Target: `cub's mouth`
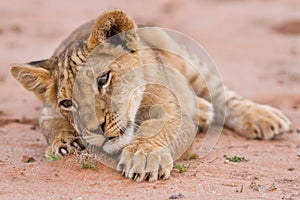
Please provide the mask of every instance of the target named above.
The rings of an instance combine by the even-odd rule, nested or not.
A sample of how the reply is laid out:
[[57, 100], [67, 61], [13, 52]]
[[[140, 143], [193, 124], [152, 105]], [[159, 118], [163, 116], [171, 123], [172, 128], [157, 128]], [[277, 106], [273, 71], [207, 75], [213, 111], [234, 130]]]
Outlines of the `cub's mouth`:
[[129, 145], [134, 138], [134, 135], [136, 130], [133, 122], [128, 122], [125, 128], [121, 127], [116, 123], [113, 123], [109, 124], [106, 119], [101, 125], [99, 125], [98, 129], [90, 131], [86, 129], [82, 133], [82, 138], [88, 147], [96, 147], [91, 149], [96, 149], [97, 153], [103, 153], [111, 155], [118, 153], [125, 147]]
[[114, 154], [119, 152], [125, 147], [129, 145], [134, 138], [134, 137], [136, 130], [134, 123], [129, 121], [126, 126], [125, 128], [117, 128], [119, 129], [117, 135], [112, 135], [106, 136], [107, 140], [106, 141], [103, 145], [103, 151], [109, 154]]

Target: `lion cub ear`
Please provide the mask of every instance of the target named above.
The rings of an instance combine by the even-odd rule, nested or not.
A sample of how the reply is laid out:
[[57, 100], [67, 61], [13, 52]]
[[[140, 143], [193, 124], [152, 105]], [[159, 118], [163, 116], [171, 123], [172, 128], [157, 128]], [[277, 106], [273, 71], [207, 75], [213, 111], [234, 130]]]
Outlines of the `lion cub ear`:
[[42, 61], [37, 61], [29, 63], [24, 65], [13, 66], [9, 69], [13, 77], [19, 81], [26, 89], [33, 92], [42, 102], [46, 102], [51, 92], [55, 87], [54, 86], [54, 81], [49, 70], [50, 69], [45, 68], [47, 63], [46, 64], [47, 60], [40, 60]]
[[88, 40], [88, 48], [93, 49], [100, 44], [105, 43], [103, 42], [108, 42], [114, 45], [122, 45], [125, 49], [129, 50], [133, 50], [137, 49], [137, 40], [136, 25], [134, 21], [124, 12], [120, 10], [113, 10], [106, 12], [99, 17], [95, 22]]

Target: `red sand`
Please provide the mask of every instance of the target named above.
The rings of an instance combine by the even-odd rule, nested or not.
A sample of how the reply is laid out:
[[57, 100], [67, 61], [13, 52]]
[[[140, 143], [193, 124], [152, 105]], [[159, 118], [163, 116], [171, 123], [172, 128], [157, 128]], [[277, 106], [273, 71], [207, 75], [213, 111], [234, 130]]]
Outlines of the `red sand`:
[[[300, 133], [295, 130], [300, 129], [300, 36], [299, 27], [300, 13], [300, 2], [296, 0], [277, 1], [273, 0], [229, 0], [213, 0], [209, 1], [197, 0], [185, 1], [181, 0], [123, 1], [70, 1], [43, 1], [33, 0], [23, 1], [12, 0], [0, 2], [0, 64], [1, 68], [0, 81], [0, 199], [149, 199], [167, 199], [176, 192], [182, 193], [184, 199], [300, 199], [300, 157]], [[71, 158], [50, 162], [44, 159], [46, 143], [36, 124], [41, 104], [35, 97], [20, 86], [9, 74], [9, 66], [14, 63], [20, 63], [49, 57], [61, 40], [80, 24], [97, 16], [104, 11], [113, 8], [120, 8], [128, 12], [139, 24], [154, 25], [173, 29], [189, 35], [205, 47], [218, 66], [225, 83], [245, 97], [280, 108], [292, 120], [292, 130], [273, 141], [261, 141], [244, 139], [226, 129], [214, 149], [205, 159], [197, 159], [184, 162], [192, 165], [186, 173], [172, 172], [172, 179], [150, 183], [138, 183], [124, 178], [116, 171], [100, 165], [98, 170], [82, 169], [80, 165]], [[224, 155], [231, 156], [237, 155], [247, 158], [250, 162], [242, 163], [225, 163]], [[204, 136], [198, 134], [195, 144], [195, 149], [200, 147]], [[34, 163], [23, 163], [23, 155], [35, 158]]]

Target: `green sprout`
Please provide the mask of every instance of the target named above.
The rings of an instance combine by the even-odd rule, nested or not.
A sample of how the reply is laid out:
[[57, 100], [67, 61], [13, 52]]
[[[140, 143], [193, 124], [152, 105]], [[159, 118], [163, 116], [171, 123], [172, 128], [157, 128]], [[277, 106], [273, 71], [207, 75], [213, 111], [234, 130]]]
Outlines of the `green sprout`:
[[98, 170], [98, 167], [94, 164], [83, 161], [82, 164], [82, 168], [85, 169], [89, 169]]
[[32, 157], [30, 157], [27, 162], [30, 163], [37, 161]]
[[176, 164], [173, 168], [178, 170], [179, 173], [187, 172], [190, 167], [190, 163], [186, 164], [188, 165], [182, 164]]
[[248, 162], [248, 160], [244, 157], [232, 156], [234, 157], [227, 157], [226, 155], [226, 160], [230, 161], [231, 162]]
[[48, 159], [54, 161], [60, 160], [62, 158], [60, 156], [53, 153], [51, 153], [50, 155], [49, 153]]
[[189, 158], [189, 160], [197, 159], [199, 157], [195, 154], [192, 154]]

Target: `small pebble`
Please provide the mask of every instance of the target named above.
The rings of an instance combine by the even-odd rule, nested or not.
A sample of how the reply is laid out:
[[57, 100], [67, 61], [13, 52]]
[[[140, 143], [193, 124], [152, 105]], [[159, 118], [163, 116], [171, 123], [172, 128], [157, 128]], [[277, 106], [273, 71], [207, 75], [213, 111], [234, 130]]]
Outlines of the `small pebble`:
[[287, 169], [289, 170], [287, 171], [294, 171], [295, 168], [291, 167]]
[[0, 160], [0, 166], [4, 166], [5, 165], [4, 161]]
[[170, 199], [179, 199], [184, 197], [182, 193], [178, 192], [174, 192], [169, 198]]

